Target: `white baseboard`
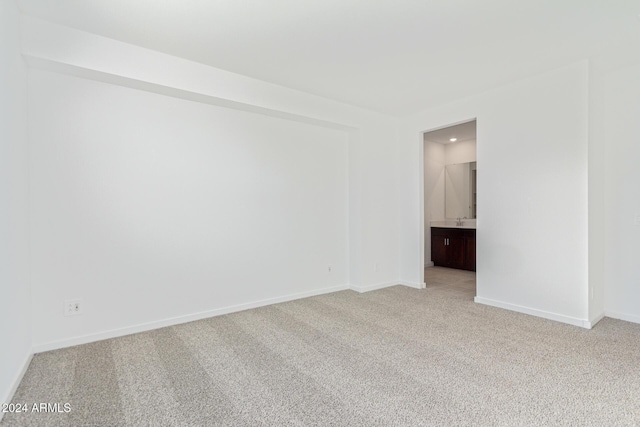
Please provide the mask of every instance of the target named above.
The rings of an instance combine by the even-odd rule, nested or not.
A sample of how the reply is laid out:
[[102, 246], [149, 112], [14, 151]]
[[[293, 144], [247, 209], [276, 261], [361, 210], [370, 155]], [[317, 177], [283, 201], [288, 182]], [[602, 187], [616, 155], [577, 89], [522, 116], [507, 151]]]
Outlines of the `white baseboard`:
[[386, 282], [370, 285], [360, 286], [352, 285], [351, 284], [350, 289], [360, 293], [368, 292], [371, 291], [381, 289], [388, 287], [393, 286], [400, 284], [399, 282], [394, 281], [392, 282]]
[[598, 315], [594, 316], [588, 323], [589, 324], [588, 329], [590, 329], [592, 328], [600, 321], [605, 317], [605, 313], [603, 312]]
[[405, 280], [399, 280], [396, 282], [390, 282], [376, 283], [372, 285], [359, 286], [352, 285], [348, 288], [354, 291], [362, 293], [365, 292], [374, 291], [378, 289], [382, 289], [387, 288], [391, 286], [395, 286], [399, 285], [406, 286], [417, 289], [424, 289], [427, 285], [423, 283], [412, 282]]
[[425, 289], [426, 287], [426, 283], [424, 283], [414, 282], [401, 280], [397, 283], [408, 287], [409, 287], [417, 289]]
[[236, 305], [180, 316], [135, 325], [81, 336], [34, 345], [33, 352], [38, 353], [113, 338], [189, 322], [245, 310], [303, 298], [345, 290], [350, 288], [347, 284], [303, 292]]
[[640, 316], [636, 315], [629, 314], [616, 312], [607, 310], [605, 310], [604, 316], [612, 318], [640, 324]]
[[418, 289], [422, 289], [426, 288], [426, 284], [422, 283], [399, 280], [400, 281], [384, 282], [380, 283], [371, 285], [359, 286], [351, 285], [350, 289], [360, 293], [362, 293], [394, 286], [400, 285]]
[[[28, 368], [30, 364], [33, 357], [33, 353], [29, 353], [25, 358], [21, 368], [16, 374], [11, 384], [11, 386], [1, 401], [3, 403], [10, 403]], [[4, 412], [0, 411], [0, 421], [3, 419]]]
[[434, 266], [434, 262], [430, 261], [432, 262], [425, 262], [424, 266], [425, 268], [432, 267]]
[[474, 302], [500, 308], [522, 313], [539, 317], [564, 323], [589, 329], [592, 327], [591, 322], [585, 319], [581, 319], [546, 311], [518, 305], [475, 296]]

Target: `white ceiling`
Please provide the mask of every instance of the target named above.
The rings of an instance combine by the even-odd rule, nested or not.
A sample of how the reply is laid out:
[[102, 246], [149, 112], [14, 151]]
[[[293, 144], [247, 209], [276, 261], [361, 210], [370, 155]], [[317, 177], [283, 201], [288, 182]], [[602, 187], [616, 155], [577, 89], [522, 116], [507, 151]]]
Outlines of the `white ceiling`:
[[409, 114], [587, 57], [606, 43], [639, 35], [640, 0], [264, 0], [16, 0], [23, 13], [79, 29], [196, 61], [216, 67], [366, 108], [399, 116]]
[[433, 142], [444, 144], [451, 144], [450, 138], [456, 138], [456, 142], [462, 142], [472, 140], [476, 140], [476, 120], [447, 127], [424, 133], [424, 139]]

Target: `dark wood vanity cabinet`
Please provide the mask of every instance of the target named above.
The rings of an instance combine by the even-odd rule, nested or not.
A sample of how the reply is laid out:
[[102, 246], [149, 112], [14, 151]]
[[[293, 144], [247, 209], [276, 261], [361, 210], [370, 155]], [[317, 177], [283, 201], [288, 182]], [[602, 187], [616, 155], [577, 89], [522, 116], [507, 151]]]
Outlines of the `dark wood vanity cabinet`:
[[451, 268], [476, 271], [476, 229], [450, 228], [439, 228], [433, 227], [431, 230], [431, 257], [434, 265]]

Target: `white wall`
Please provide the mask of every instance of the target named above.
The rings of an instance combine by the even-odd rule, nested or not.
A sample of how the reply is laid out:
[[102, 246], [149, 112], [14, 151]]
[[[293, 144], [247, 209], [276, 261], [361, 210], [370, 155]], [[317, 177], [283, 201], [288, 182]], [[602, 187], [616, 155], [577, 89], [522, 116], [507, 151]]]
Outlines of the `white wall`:
[[462, 141], [444, 145], [445, 149], [445, 165], [474, 162], [477, 161], [477, 153], [476, 140], [470, 140], [466, 141]]
[[[342, 131], [213, 106], [49, 72], [32, 70], [29, 78], [31, 139], [32, 272], [35, 345], [91, 334], [278, 297], [348, 286], [347, 135]], [[83, 298], [85, 314], [81, 317], [62, 317], [63, 299]]]
[[423, 131], [477, 118], [478, 204], [477, 239], [477, 301], [530, 313], [574, 324], [588, 326], [587, 179], [588, 76], [585, 61], [412, 116], [405, 121], [400, 152], [402, 167], [413, 172], [404, 174], [401, 217], [402, 276], [417, 281], [422, 273], [420, 183], [422, 174], [417, 159]]
[[445, 160], [445, 145], [424, 139], [423, 149], [424, 165], [424, 262], [427, 267], [433, 265], [431, 258], [431, 244], [430, 221], [437, 220], [443, 220], [445, 217], [445, 178], [444, 174]]
[[349, 131], [349, 241], [350, 283], [360, 290], [372, 285], [397, 281], [399, 268], [397, 211], [396, 195], [397, 171], [394, 153], [397, 136], [397, 119], [291, 89], [286, 88], [179, 58], [32, 18], [23, 17], [23, 53], [32, 67], [48, 69], [124, 86], [271, 116]]
[[28, 178], [27, 125], [27, 90], [26, 67], [20, 55], [19, 25], [19, 12], [13, 1], [1, 1], [0, 6], [0, 343], [2, 349], [0, 359], [0, 402], [8, 401], [30, 356], [31, 347], [30, 296], [28, 282], [28, 209], [27, 204]]
[[[359, 291], [398, 283], [399, 273], [396, 158], [397, 120], [382, 115], [108, 39], [24, 17], [23, 52], [31, 67], [32, 162], [33, 266], [35, 349], [40, 350], [122, 333], [140, 324], [154, 325], [234, 305], [350, 286]], [[84, 297], [85, 313], [81, 319], [62, 316], [62, 299]], [[205, 141], [236, 141], [236, 144], [217, 146]], [[258, 178], [252, 166], [263, 172]], [[217, 168], [206, 169], [207, 161]], [[135, 297], [122, 302], [129, 293]]]
[[638, 186], [640, 182], [640, 126], [638, 120], [640, 116], [640, 65], [636, 64], [607, 74], [605, 78], [605, 181], [605, 261], [604, 265], [606, 281], [605, 294], [605, 311], [608, 316], [640, 323], [640, 212], [640, 190]]

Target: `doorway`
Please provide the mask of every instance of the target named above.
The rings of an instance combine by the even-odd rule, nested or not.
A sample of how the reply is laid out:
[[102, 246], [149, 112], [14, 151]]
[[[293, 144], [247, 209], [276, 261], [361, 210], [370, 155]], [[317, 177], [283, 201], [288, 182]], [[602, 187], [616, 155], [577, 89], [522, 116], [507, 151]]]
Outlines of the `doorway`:
[[[466, 121], [422, 132], [423, 178], [424, 265], [425, 269], [433, 267], [450, 269], [453, 276], [456, 270], [468, 272], [473, 275], [475, 283], [476, 257], [476, 234], [478, 197], [477, 190], [478, 169], [477, 156], [477, 125], [476, 118]], [[433, 278], [433, 270], [425, 271], [424, 282], [429, 288], [429, 278]]]

